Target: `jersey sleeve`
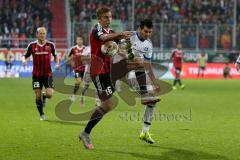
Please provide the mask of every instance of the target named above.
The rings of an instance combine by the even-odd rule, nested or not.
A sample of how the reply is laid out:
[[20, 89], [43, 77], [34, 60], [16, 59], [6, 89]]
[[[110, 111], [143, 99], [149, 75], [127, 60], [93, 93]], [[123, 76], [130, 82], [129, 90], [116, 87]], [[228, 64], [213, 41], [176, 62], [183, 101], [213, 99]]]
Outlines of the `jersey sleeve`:
[[150, 61], [152, 58], [152, 54], [153, 50], [152, 43], [149, 43], [149, 45], [143, 49], [146, 51], [143, 55], [144, 59]]
[[24, 56], [26, 58], [30, 57], [32, 53], [32, 44], [29, 44], [26, 50], [27, 51]]
[[240, 64], [240, 56], [239, 56], [236, 62], [238, 64]]
[[171, 59], [173, 59], [175, 55], [175, 50], [172, 51]]
[[85, 50], [84, 55], [89, 56], [91, 55], [90, 48], [91, 47], [86, 47]]
[[56, 51], [55, 44], [52, 44], [51, 47], [52, 54], [55, 58], [56, 56]]
[[73, 54], [73, 49], [72, 47], [69, 51], [68, 56], [69, 57], [71, 57]]
[[96, 25], [92, 31], [93, 38], [94, 36], [98, 41], [100, 38], [100, 36], [104, 34], [103, 31], [102, 27], [100, 25]]

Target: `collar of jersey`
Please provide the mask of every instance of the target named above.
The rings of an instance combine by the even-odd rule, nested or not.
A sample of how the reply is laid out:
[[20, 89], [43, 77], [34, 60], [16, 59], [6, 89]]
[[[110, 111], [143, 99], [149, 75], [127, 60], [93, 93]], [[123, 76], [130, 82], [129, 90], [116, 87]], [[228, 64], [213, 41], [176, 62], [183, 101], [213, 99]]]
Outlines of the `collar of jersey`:
[[84, 45], [80, 48], [77, 44], [76, 46], [79, 50], [84, 49], [85, 46]]
[[37, 45], [40, 45], [38, 46], [43, 47], [47, 42], [46, 40], [44, 44], [40, 44], [38, 40], [37, 41]]
[[144, 40], [145, 42], [145, 39], [141, 37], [138, 31], [136, 33], [139, 40], [143, 42]]

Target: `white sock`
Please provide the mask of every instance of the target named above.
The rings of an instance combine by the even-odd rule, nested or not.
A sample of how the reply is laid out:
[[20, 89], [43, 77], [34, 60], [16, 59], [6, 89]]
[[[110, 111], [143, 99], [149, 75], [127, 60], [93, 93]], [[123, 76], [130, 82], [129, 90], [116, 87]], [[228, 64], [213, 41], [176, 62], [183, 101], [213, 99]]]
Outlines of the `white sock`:
[[143, 133], [145, 133], [149, 131], [150, 127], [151, 126], [144, 123], [143, 125], [142, 132]]
[[144, 116], [143, 117], [143, 122], [144, 120], [143, 125], [142, 132], [145, 133], [149, 131], [153, 117], [153, 114], [155, 109], [154, 105], [151, 106], [147, 105], [149, 106], [145, 106]]

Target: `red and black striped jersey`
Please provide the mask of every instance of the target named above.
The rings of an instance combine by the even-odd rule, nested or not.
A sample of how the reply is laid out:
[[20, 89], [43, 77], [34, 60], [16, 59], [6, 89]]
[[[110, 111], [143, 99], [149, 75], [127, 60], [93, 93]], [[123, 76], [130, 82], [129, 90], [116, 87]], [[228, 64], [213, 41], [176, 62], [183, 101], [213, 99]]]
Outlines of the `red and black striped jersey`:
[[25, 58], [27, 58], [31, 56], [32, 54], [33, 60], [33, 68], [32, 75], [38, 77], [45, 77], [52, 76], [51, 63], [52, 56], [56, 57], [56, 53], [55, 44], [51, 42], [47, 41], [46, 42], [46, 43], [42, 45], [37, 42], [39, 41], [34, 41], [29, 44], [27, 48], [27, 53], [25, 54]]
[[176, 49], [174, 50], [173, 50], [172, 54], [172, 58], [174, 67], [179, 68], [183, 67], [182, 66], [182, 62], [184, 57], [184, 52], [181, 50]]
[[102, 34], [110, 34], [114, 33], [114, 31], [110, 29], [108, 30], [106, 30], [98, 23], [92, 30], [90, 34], [90, 38], [91, 56], [91, 60], [90, 73], [92, 76], [101, 74], [110, 73], [110, 67], [111, 57], [109, 56], [105, 56], [101, 51], [101, 47], [105, 42], [99, 39]]
[[81, 57], [85, 55], [89, 55], [90, 50], [89, 49], [88, 47], [84, 46], [80, 48], [78, 45], [74, 45], [76, 46], [73, 46], [70, 50], [68, 57], [73, 56], [73, 60], [74, 64], [73, 69], [76, 71], [84, 72], [85, 70], [85, 66], [82, 61], [82, 58]]

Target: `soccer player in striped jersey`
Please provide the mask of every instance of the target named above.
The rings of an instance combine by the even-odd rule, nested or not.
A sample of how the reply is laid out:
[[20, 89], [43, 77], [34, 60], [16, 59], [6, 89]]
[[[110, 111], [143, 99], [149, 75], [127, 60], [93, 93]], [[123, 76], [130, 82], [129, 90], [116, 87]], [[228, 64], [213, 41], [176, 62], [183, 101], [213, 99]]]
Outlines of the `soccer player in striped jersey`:
[[[70, 96], [70, 99], [73, 101], [77, 100], [76, 99], [76, 94], [79, 89], [79, 88], [84, 76], [86, 77], [88, 75], [84, 72], [88, 72], [88, 65], [90, 58], [90, 48], [84, 45], [83, 40], [84, 39], [80, 36], [77, 36], [76, 38], [76, 42], [77, 44], [70, 49], [70, 52], [68, 56], [68, 61], [72, 61], [73, 63], [73, 67], [76, 81], [75, 82], [75, 86], [73, 91], [73, 95]], [[90, 80], [88, 81], [89, 78], [84, 78], [86, 80], [84, 86], [84, 88], [82, 92], [81, 101], [81, 105], [84, 105], [84, 95], [89, 86]]]
[[[23, 65], [26, 65], [28, 60], [30, 59], [31, 55], [33, 59], [32, 83], [32, 87], [35, 93], [36, 103], [36, 105], [40, 115], [40, 121], [45, 120], [45, 115], [43, 111], [43, 106], [45, 105], [46, 99], [47, 98], [51, 98], [53, 94], [54, 90], [53, 89], [53, 76], [51, 68], [51, 60], [53, 55], [55, 63], [55, 66], [56, 70], [59, 66], [59, 60], [56, 54], [55, 44], [51, 42], [46, 40], [46, 36], [47, 32], [45, 27], [40, 27], [38, 28], [37, 29], [37, 34], [36, 32], [37, 40], [33, 42], [32, 42], [28, 45], [26, 54], [24, 55], [22, 59]], [[44, 86], [46, 90], [43, 94], [42, 90], [43, 86]]]
[[177, 49], [173, 50], [171, 58], [172, 58], [174, 68], [175, 72], [175, 78], [173, 84], [173, 89], [175, 90], [177, 89], [176, 85], [177, 83], [179, 84], [181, 89], [184, 89], [185, 85], [183, 83], [182, 85], [180, 74], [181, 76], [182, 64], [184, 57], [184, 52], [182, 50], [182, 46], [181, 44], [177, 44]]
[[112, 20], [112, 13], [110, 8], [104, 7], [100, 7], [97, 11], [98, 24], [94, 26], [94, 27], [90, 33], [91, 60], [90, 73], [93, 82], [95, 86], [98, 93], [98, 96], [101, 101], [101, 106], [98, 106], [91, 116], [84, 130], [80, 133], [79, 138], [83, 143], [86, 149], [93, 149], [93, 144], [91, 143], [90, 136], [92, 130], [100, 121], [106, 113], [110, 112], [113, 108], [113, 99], [112, 97], [115, 91], [113, 81], [112, 83], [110, 72], [111, 60], [112, 60], [111, 56], [106, 55], [102, 52], [101, 48], [106, 42], [111, 41], [129, 38], [132, 34], [132, 32], [127, 31], [120, 33], [116, 33], [110, 28], [110, 24]]

